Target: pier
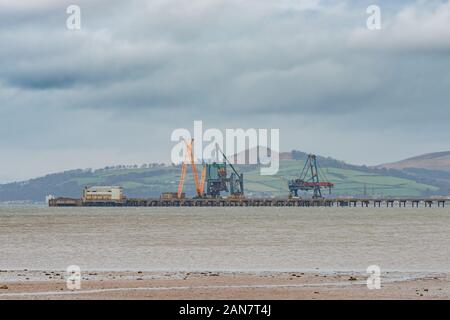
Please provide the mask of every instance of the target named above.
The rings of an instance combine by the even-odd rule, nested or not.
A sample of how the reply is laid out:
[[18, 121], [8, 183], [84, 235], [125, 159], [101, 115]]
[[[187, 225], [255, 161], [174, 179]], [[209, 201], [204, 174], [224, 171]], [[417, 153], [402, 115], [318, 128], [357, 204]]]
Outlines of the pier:
[[384, 199], [331, 198], [310, 199], [292, 198], [192, 198], [176, 199], [148, 198], [131, 198], [118, 201], [83, 201], [82, 199], [62, 198], [49, 199], [49, 207], [114, 207], [118, 206], [125, 207], [367, 207], [410, 207], [414, 208], [425, 207], [429, 208], [436, 207], [440, 207], [444, 208], [450, 199], [436, 198], [425, 198], [421, 199], [411, 198], [388, 198]]

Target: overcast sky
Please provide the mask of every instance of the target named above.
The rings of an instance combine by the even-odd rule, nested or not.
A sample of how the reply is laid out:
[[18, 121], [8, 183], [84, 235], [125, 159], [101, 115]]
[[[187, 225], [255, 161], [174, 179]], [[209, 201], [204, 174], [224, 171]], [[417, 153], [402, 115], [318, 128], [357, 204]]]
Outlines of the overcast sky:
[[[372, 165], [392, 161], [427, 152], [450, 150], [450, 5], [449, 1], [251, 0], [158, 0], [152, 1], [70, 0], [0, 0], [0, 182], [19, 180], [68, 169], [163, 161], [170, 162], [171, 132], [180, 127], [192, 129], [194, 120], [203, 120], [205, 128], [280, 128], [281, 150], [298, 149], [355, 163]], [[371, 4], [380, 5], [382, 17], [382, 30], [371, 31], [366, 28], [367, 8]], [[75, 3], [81, 7], [81, 30], [71, 31], [66, 28], [66, 7]]]

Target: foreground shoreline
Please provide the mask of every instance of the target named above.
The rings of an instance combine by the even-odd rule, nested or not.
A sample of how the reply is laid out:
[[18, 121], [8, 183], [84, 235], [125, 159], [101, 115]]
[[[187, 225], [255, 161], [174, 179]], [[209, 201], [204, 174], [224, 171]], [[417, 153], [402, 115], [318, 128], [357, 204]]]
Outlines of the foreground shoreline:
[[366, 285], [367, 275], [358, 273], [346, 272], [325, 273], [317, 272], [144, 272], [139, 271], [85, 272], [82, 277], [80, 290], [67, 290], [65, 272], [37, 270], [2, 270], [0, 274], [0, 300], [17, 299], [174, 299], [316, 299], [450, 299], [450, 273], [409, 274], [403, 273], [384, 273], [381, 278], [381, 289], [369, 290]]

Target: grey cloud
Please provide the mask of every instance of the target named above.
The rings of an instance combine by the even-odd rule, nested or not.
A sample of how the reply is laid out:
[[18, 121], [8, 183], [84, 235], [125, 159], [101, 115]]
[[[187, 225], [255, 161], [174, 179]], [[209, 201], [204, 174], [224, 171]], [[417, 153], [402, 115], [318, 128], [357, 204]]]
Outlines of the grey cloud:
[[[74, 32], [65, 29], [65, 7], [69, 2], [47, 0], [30, 7], [18, 5], [3, 6], [0, 12], [0, 132], [5, 139], [0, 144], [6, 147], [15, 146], [62, 149], [67, 142], [78, 148], [92, 148], [93, 144], [89, 139], [88, 130], [119, 130], [124, 136], [118, 146], [105, 142], [110, 147], [124, 148], [140, 136], [134, 129], [142, 130], [142, 135], [165, 137], [177, 126], [189, 126], [194, 119], [206, 119], [211, 126], [235, 125], [261, 127], [263, 123], [284, 128], [285, 147], [301, 148], [295, 139], [296, 132], [307, 133], [305, 122], [317, 123], [318, 140], [328, 141], [330, 135], [353, 136], [356, 129], [375, 135], [377, 131], [392, 131], [399, 136], [403, 134], [417, 135], [417, 125], [423, 123], [425, 114], [434, 115], [434, 125], [422, 128], [421, 133], [447, 146], [446, 140], [438, 138], [435, 129], [442, 135], [450, 118], [450, 112], [446, 105], [449, 98], [450, 79], [446, 71], [450, 66], [447, 56], [450, 36], [449, 2], [420, 3], [380, 1], [385, 29], [375, 33], [365, 30], [366, 6], [372, 1], [306, 1], [300, 6], [294, 1], [221, 0], [207, 1], [79, 1], [82, 11], [82, 30]], [[168, 141], [164, 140], [153, 144], [153, 151], [159, 155], [166, 152]], [[333, 142], [323, 142], [333, 149]], [[348, 151], [357, 159], [356, 151]], [[383, 139], [389, 139], [387, 132]]]
[[[402, 90], [401, 81], [406, 74], [391, 74], [390, 70], [410, 57], [408, 53], [386, 57], [385, 52], [375, 55], [366, 44], [377, 45], [373, 38], [383, 38], [382, 33], [367, 34], [356, 27], [349, 27], [349, 21], [358, 21], [361, 12], [345, 6], [320, 7], [312, 20], [308, 10], [290, 11], [290, 15], [280, 15], [288, 9], [276, 8], [267, 1], [260, 6], [255, 2], [227, 1], [207, 2], [197, 1], [193, 3], [167, 1], [163, 2], [133, 2], [130, 6], [119, 5], [120, 9], [102, 11], [98, 5], [94, 15], [89, 6], [83, 10], [94, 21], [109, 22], [110, 28], [94, 30], [87, 21], [85, 29], [77, 33], [44, 27], [45, 35], [41, 29], [18, 31], [13, 37], [2, 34], [2, 38], [12, 44], [2, 55], [0, 76], [4, 84], [26, 90], [60, 89], [59, 97], [66, 97], [61, 105], [77, 108], [170, 108], [208, 106], [211, 113], [234, 109], [250, 114], [255, 111], [265, 113], [321, 113], [336, 114], [350, 112], [363, 112], [368, 98], [378, 100], [381, 108], [391, 108], [389, 101], [382, 98]], [[409, 27], [417, 15], [408, 13], [412, 9], [404, 9], [390, 22], [396, 38], [410, 35]], [[432, 11], [417, 18], [421, 24], [432, 25], [431, 30], [445, 29], [444, 18], [437, 26], [428, 21], [436, 14]], [[424, 69], [432, 67], [435, 62], [430, 59], [423, 61]], [[414, 70], [401, 70], [407, 74], [414, 76]], [[338, 28], [326, 27], [338, 25], [341, 21], [343, 26]], [[309, 4], [314, 7], [319, 4], [313, 1]], [[79, 90], [78, 98], [73, 90]], [[446, 15], [439, 11], [439, 17]], [[334, 13], [335, 20], [329, 20]]]

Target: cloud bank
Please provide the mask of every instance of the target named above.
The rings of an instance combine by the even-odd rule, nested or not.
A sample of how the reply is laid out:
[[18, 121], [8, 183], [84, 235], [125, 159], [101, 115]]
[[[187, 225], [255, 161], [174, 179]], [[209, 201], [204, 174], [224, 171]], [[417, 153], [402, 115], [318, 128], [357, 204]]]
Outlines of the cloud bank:
[[0, 145], [2, 152], [0, 181], [15, 180], [75, 167], [93, 167], [128, 162], [169, 161], [171, 145], [169, 132], [178, 127], [192, 128], [193, 120], [203, 120], [208, 127], [280, 128], [281, 145], [286, 151], [293, 148], [329, 155], [352, 162], [371, 164], [390, 161], [420, 153], [450, 149], [449, 134], [450, 62], [450, 1], [378, 1], [382, 14], [382, 30], [374, 31], [366, 30], [367, 8], [374, 1], [264, 0], [234, 0], [78, 1], [82, 18], [81, 31], [66, 30], [66, 8], [74, 1], [35, 1], [0, 1]]

